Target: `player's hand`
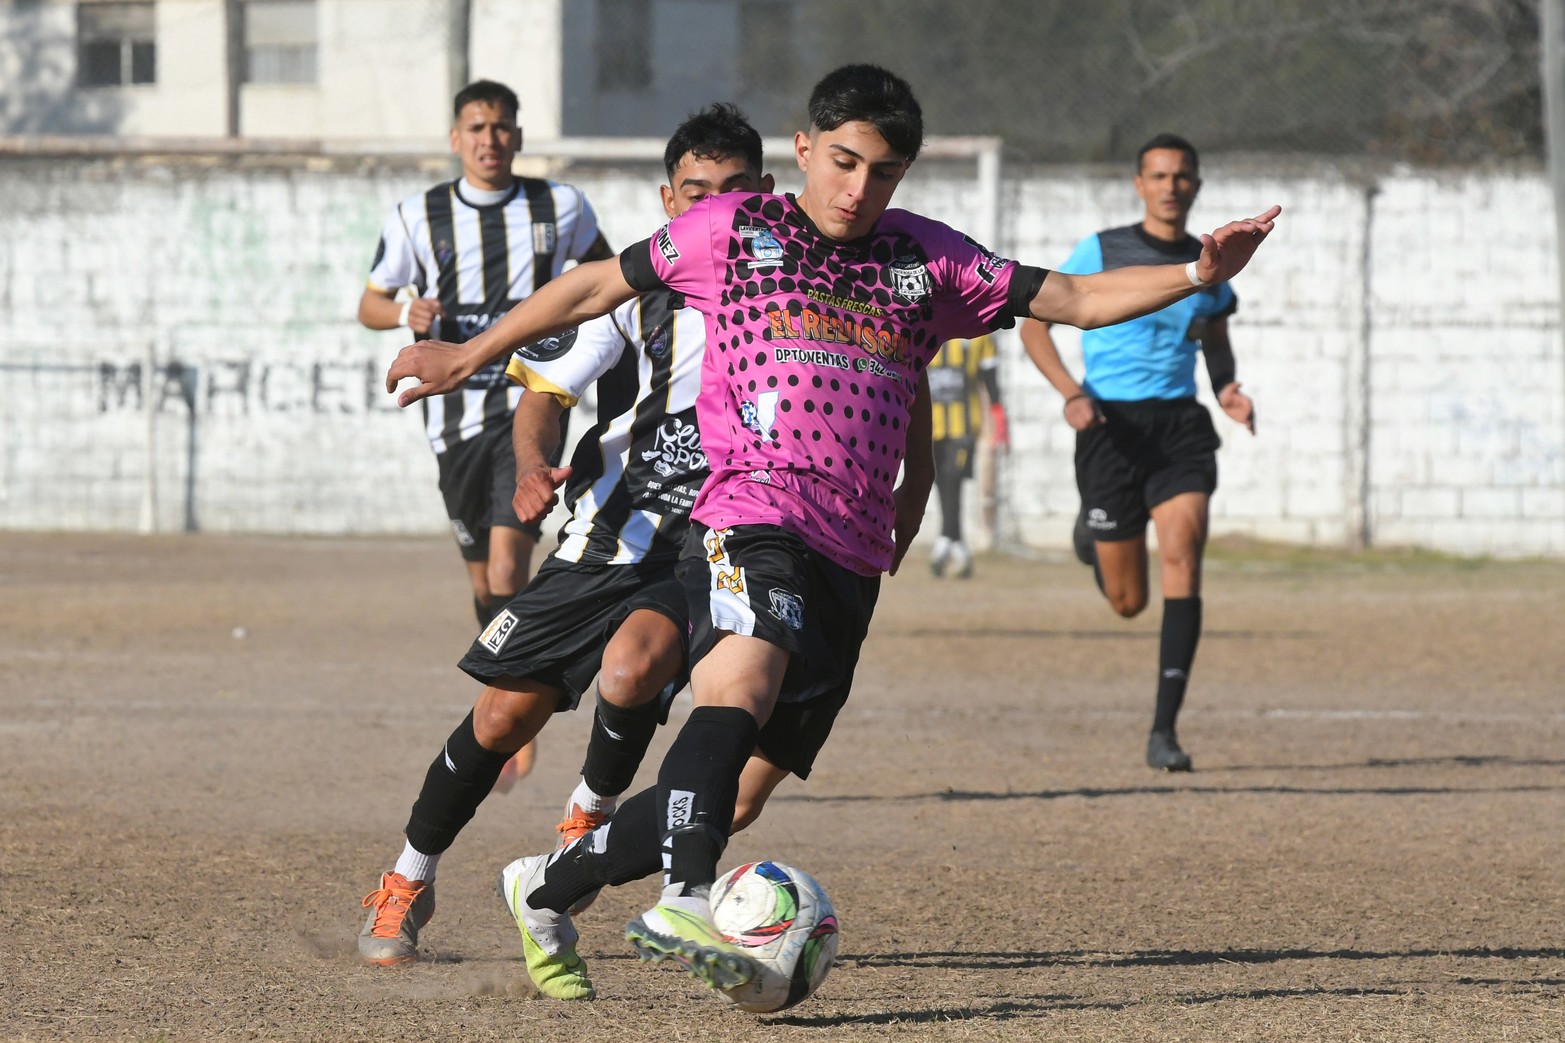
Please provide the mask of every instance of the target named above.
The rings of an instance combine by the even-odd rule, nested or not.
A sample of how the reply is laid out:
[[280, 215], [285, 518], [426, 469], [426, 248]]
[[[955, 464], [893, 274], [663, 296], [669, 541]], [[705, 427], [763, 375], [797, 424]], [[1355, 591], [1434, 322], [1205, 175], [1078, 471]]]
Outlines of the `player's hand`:
[[1063, 415], [1072, 430], [1081, 431], [1106, 423], [1095, 399], [1085, 393], [1072, 397], [1064, 404]]
[[1234, 382], [1224, 387], [1218, 394], [1219, 405], [1229, 417], [1246, 427], [1253, 436], [1256, 432], [1255, 408], [1252, 399], [1240, 391], [1240, 383]]
[[999, 403], [992, 403], [990, 408], [992, 427], [993, 443], [996, 448], [1002, 450], [1009, 450], [1010, 444], [1007, 415], [1004, 406]]
[[1210, 234], [1201, 236], [1202, 250], [1200, 257], [1195, 263], [1197, 276], [1203, 283], [1210, 284], [1229, 280], [1242, 271], [1261, 244], [1273, 229], [1275, 220], [1281, 213], [1281, 206], [1275, 206], [1253, 218], [1231, 222]]
[[406, 378], [416, 379], [420, 383], [401, 392], [397, 400], [399, 405], [405, 407], [430, 395], [455, 391], [475, 371], [467, 362], [464, 346], [436, 340], [425, 340], [402, 348], [389, 368], [386, 379], [386, 391], [394, 394], [399, 382]]
[[889, 574], [894, 576], [920, 528], [929, 497], [930, 487], [924, 486], [921, 490], [909, 488], [909, 483], [905, 481], [894, 490], [894, 554]]
[[437, 320], [444, 317], [445, 312], [437, 299], [420, 297], [411, 301], [408, 314], [407, 327], [418, 335], [426, 336], [430, 334]]
[[513, 508], [519, 520], [525, 524], [541, 522], [559, 501], [556, 491], [569, 477], [573, 470], [569, 466], [557, 467], [544, 466], [517, 473], [516, 491], [513, 496]]

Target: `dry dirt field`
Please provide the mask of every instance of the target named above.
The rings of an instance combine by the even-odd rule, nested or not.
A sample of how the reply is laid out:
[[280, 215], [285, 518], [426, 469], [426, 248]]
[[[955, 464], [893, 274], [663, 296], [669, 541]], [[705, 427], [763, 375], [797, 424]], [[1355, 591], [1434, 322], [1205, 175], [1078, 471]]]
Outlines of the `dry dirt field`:
[[620, 931], [655, 891], [651, 881], [606, 894], [580, 923], [601, 999], [573, 1006], [538, 999], [519, 966], [520, 946], [492, 884], [501, 863], [546, 845], [586, 743], [586, 714], [561, 716], [544, 735], [537, 770], [510, 794], [493, 796], [441, 864], [439, 912], [424, 934], [424, 962], [395, 971], [364, 967], [353, 956], [361, 900], [400, 849], [400, 829], [429, 760], [472, 702], [476, 687], [453, 667], [473, 631], [459, 559], [444, 541], [0, 534], [0, 1040], [736, 1040], [1260, 1040], [1557, 1041], [1565, 1030], [1565, 565], [1298, 556], [1230, 546], [1209, 567], [1204, 637], [1181, 733], [1198, 769], [1188, 776], [1154, 775], [1141, 762], [1156, 656], [1157, 615], [1126, 623], [1112, 616], [1075, 562], [983, 557], [974, 580], [935, 582], [919, 558], [886, 585], [854, 694], [809, 783], [784, 785], [758, 826], [736, 838], [725, 861], [771, 856], [812, 870], [838, 904], [844, 930], [839, 962], [816, 997], [769, 1018], [739, 1013], [675, 972], [636, 964]]

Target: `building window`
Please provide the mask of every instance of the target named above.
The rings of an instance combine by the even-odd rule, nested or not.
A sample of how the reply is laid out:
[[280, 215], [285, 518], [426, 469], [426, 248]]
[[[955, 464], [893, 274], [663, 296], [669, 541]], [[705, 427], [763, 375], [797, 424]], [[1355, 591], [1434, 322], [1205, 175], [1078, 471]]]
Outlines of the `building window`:
[[597, 87], [601, 90], [636, 90], [652, 86], [651, 48], [651, 0], [597, 0], [596, 70]]
[[244, 82], [271, 84], [312, 84], [316, 82], [317, 29], [315, 0], [244, 0], [242, 25], [244, 58]]
[[151, 2], [80, 3], [77, 8], [78, 80], [81, 85], [92, 87], [155, 83], [156, 73], [155, 5]]

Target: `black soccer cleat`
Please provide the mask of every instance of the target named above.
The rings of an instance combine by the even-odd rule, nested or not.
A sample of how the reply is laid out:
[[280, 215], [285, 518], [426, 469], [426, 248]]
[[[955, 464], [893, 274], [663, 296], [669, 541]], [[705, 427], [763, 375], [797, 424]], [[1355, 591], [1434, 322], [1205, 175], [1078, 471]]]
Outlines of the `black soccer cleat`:
[[1153, 730], [1149, 736], [1146, 754], [1146, 762], [1151, 769], [1167, 772], [1190, 772], [1193, 768], [1192, 759], [1181, 748], [1173, 730]]

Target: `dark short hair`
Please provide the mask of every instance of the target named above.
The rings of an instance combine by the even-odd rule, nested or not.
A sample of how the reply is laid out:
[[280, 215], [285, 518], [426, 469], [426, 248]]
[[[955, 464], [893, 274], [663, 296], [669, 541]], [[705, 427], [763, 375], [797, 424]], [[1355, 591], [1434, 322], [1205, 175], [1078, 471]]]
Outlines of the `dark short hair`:
[[763, 149], [761, 136], [734, 104], [724, 102], [713, 104], [688, 116], [670, 138], [664, 153], [664, 163], [671, 185], [675, 170], [682, 158], [688, 154], [703, 159], [742, 158], [752, 166], [758, 177], [762, 171]]
[[493, 104], [509, 110], [512, 121], [516, 120], [519, 113], [519, 101], [517, 96], [508, 86], [491, 80], [479, 80], [469, 84], [455, 95], [453, 110], [453, 120], [460, 119], [461, 113], [465, 106], [475, 101]]
[[1186, 138], [1170, 133], [1160, 133], [1141, 146], [1137, 154], [1136, 173], [1140, 174], [1146, 153], [1153, 150], [1164, 149], [1172, 149], [1181, 151], [1186, 155], [1193, 169], [1199, 172], [1199, 157], [1195, 148]]
[[873, 126], [893, 149], [912, 160], [916, 157], [923, 144], [923, 125], [921, 108], [907, 82], [884, 68], [866, 63], [841, 66], [819, 81], [811, 94], [808, 111], [811, 127], [819, 131], [830, 131], [850, 122], [867, 122]]

